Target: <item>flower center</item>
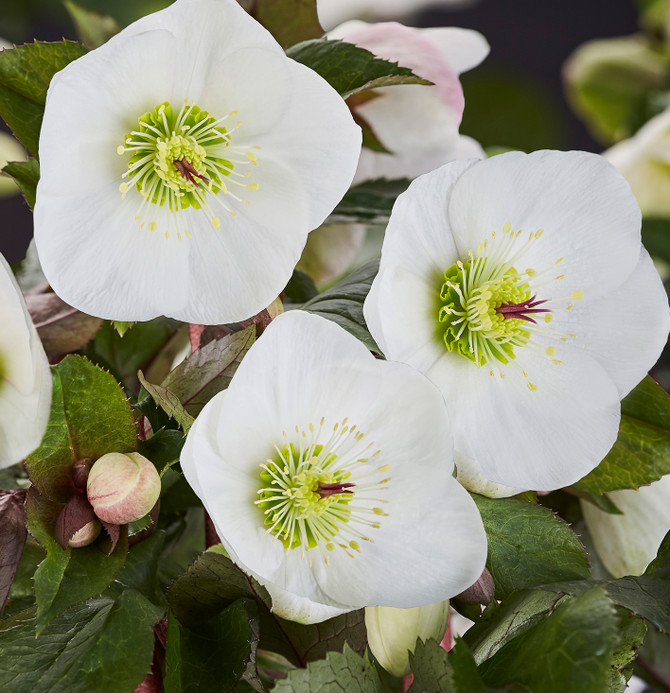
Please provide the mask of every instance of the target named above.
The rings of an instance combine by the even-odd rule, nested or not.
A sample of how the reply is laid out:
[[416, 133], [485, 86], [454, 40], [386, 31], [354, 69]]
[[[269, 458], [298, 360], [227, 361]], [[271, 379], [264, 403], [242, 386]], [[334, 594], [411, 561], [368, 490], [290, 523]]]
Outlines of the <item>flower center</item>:
[[[563, 262], [562, 257], [540, 271], [530, 268], [520, 271], [516, 267], [530, 247], [542, 237], [543, 229], [531, 234], [524, 240], [521, 231], [513, 231], [509, 222], [503, 227], [503, 236], [494, 234], [478, 247], [476, 255], [470, 250], [466, 262], [459, 260], [445, 271], [439, 294], [438, 325], [440, 337], [448, 351], [460, 354], [480, 367], [490, 361], [508, 365], [515, 357], [515, 350], [521, 348], [542, 348], [547, 356], [554, 356], [557, 351], [556, 346], [541, 346], [536, 338], [566, 340], [577, 335], [564, 335], [549, 328], [555, 311], [572, 310], [573, 304], [563, 305], [562, 301], [581, 299], [584, 292], [576, 291], [567, 297], [538, 298], [539, 292], [546, 293], [546, 286], [565, 278], [563, 274], [548, 279], [547, 274], [554, 271], [553, 267]], [[528, 389], [535, 390], [536, 386], [529, 382]]]
[[191, 236], [181, 215], [185, 209], [203, 210], [214, 228], [219, 229], [221, 224], [212, 204], [218, 204], [233, 217], [237, 215], [223, 199], [225, 195], [248, 204], [228, 189], [232, 184], [256, 191], [259, 185], [240, 182], [251, 174], [236, 170], [243, 166], [256, 164], [256, 154], [232, 145], [232, 135], [241, 123], [227, 128], [224, 124], [236, 111], [218, 119], [193, 103], [185, 102], [176, 115], [170, 103], [164, 102], [138, 119], [138, 128], [125, 136], [124, 143], [117, 148], [118, 154], [132, 153], [119, 188], [123, 200], [132, 189], [142, 197], [135, 219], [141, 228], [147, 225], [149, 231], [155, 231], [161, 221], [165, 224], [166, 237], [169, 237], [170, 225], [174, 225], [180, 240], [182, 231], [187, 238]]
[[301, 547], [305, 551], [318, 549], [328, 565], [328, 553], [339, 547], [352, 557], [351, 549], [359, 553], [362, 541], [372, 541], [362, 530], [379, 527], [380, 519], [388, 514], [378, 506], [386, 502], [375, 497], [377, 492], [386, 490], [390, 478], [379, 478], [389, 471], [389, 464], [376, 467], [367, 463], [381, 453], [368, 454], [374, 444], [363, 442], [365, 435], [347, 424], [347, 420], [335, 424], [328, 435], [323, 418], [318, 428], [311, 424], [305, 432], [296, 427], [296, 442], [290, 442], [284, 433], [286, 442], [280, 447], [275, 444], [275, 456], [262, 464], [260, 476], [263, 486], [258, 490], [259, 499], [255, 502], [263, 513], [267, 532], [273, 534], [283, 545], [287, 551]]

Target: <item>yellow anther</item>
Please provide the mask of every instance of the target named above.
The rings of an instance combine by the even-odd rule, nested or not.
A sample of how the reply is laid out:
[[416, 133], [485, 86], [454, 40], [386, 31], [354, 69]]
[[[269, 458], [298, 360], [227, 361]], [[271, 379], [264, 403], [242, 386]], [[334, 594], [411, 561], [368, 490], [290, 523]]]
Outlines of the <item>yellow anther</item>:
[[576, 300], [582, 299], [584, 296], [584, 291], [578, 290], [580, 291], [575, 291], [571, 294], [571, 298], [575, 299]]
[[555, 347], [551, 346], [546, 349], [546, 354], [550, 356], [551, 356], [555, 355], [557, 351]]
[[536, 385], [533, 383], [528, 381], [527, 386], [530, 391], [535, 391], [538, 389]]
[[553, 318], [553, 316], [549, 313], [544, 316], [544, 320], [547, 324], [548, 323], [552, 322]]
[[353, 550], [360, 551], [360, 545], [355, 540], [351, 540], [349, 543], [349, 547], [353, 549]]
[[528, 268], [527, 270], [526, 268], [526, 274], [531, 277], [532, 277], [536, 276], [537, 272], [533, 269], [532, 268]]
[[212, 225], [215, 229], [220, 230], [221, 226], [220, 219], [219, 217], [213, 217], [212, 221]]
[[391, 465], [387, 464], [379, 467], [378, 467], [377, 471], [381, 472], [385, 472], [389, 470]]
[[555, 264], [557, 264], [561, 263], [564, 259], [564, 257], [562, 257], [557, 260], [556, 260]]
[[152, 221], [153, 222], [149, 222], [148, 226], [148, 230], [151, 232], [152, 232], [156, 231], [157, 227], [157, 223]]
[[510, 223], [509, 221], [505, 223], [503, 227], [503, 233], [507, 233], [510, 232], [511, 228], [511, 221]]
[[123, 145], [119, 145], [116, 150], [118, 155], [120, 155], [124, 154], [125, 150], [125, 149]]
[[334, 544], [330, 542], [326, 544], [326, 549], [329, 551], [333, 551], [335, 548], [335, 544]]
[[535, 238], [538, 239], [543, 235], [544, 231], [544, 229], [539, 229], [535, 234]]
[[259, 185], [256, 183], [251, 183], [253, 184], [248, 184], [247, 187], [252, 190], [257, 190], [259, 189]]
[[566, 277], [564, 276], [566, 275], [560, 275], [555, 277], [556, 280], [560, 280]]

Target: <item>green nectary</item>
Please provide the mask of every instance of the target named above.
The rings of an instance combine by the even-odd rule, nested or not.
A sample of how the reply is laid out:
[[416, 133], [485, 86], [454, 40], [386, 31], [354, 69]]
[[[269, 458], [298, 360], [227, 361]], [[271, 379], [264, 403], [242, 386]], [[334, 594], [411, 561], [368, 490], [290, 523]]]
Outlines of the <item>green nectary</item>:
[[[514, 267], [489, 267], [486, 256], [454, 264], [446, 270], [439, 294], [440, 307], [438, 313], [439, 330], [444, 344], [448, 351], [454, 351], [481, 367], [492, 358], [504, 364], [515, 358], [514, 347], [526, 345], [530, 337], [527, 317], [513, 317], [498, 310], [503, 306], [524, 306], [532, 299], [530, 286]], [[521, 307], [517, 314], [526, 315]]]
[[293, 444], [285, 444], [274, 458], [264, 463], [260, 476], [264, 486], [259, 491], [257, 504], [265, 516], [264, 522], [287, 549], [315, 547], [324, 540], [328, 549], [335, 548], [330, 542], [336, 539], [341, 524], [348, 522], [351, 511], [348, 507], [354, 493], [348, 489], [354, 485], [346, 483], [351, 473], [331, 469], [338, 458], [333, 454], [322, 454], [324, 446], [316, 445], [301, 456]]
[[138, 192], [150, 203], [162, 206], [167, 204], [171, 211], [192, 207], [198, 209], [203, 206], [204, 197], [208, 191], [215, 194], [226, 187], [221, 180], [233, 170], [233, 165], [225, 155], [230, 135], [216, 118], [194, 104], [185, 104], [176, 115], [170, 103], [165, 102], [138, 118], [139, 128], [124, 137], [124, 144], [118, 148], [120, 154], [129, 151], [133, 152], [125, 176], [130, 181], [121, 185], [120, 190], [124, 194], [133, 182]]

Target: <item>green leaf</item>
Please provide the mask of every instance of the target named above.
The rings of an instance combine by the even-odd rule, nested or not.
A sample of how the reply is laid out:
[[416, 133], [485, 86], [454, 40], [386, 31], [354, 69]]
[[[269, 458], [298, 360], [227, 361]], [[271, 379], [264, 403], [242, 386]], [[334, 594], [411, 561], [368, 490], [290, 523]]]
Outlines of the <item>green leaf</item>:
[[529, 690], [545, 693], [564, 693], [568, 691], [578, 691], [582, 693], [603, 693], [607, 688], [611, 657], [618, 644], [618, 618], [612, 603], [607, 597], [602, 587], [595, 587], [572, 599], [564, 601], [546, 619], [507, 643], [491, 658], [480, 664], [480, 672], [487, 685], [497, 687], [516, 683], [527, 686]]
[[284, 290], [285, 298], [295, 303], [302, 303], [316, 296], [318, 291], [310, 274], [295, 269], [290, 279]]
[[424, 643], [419, 639], [414, 653], [410, 653], [409, 658], [411, 670], [414, 676], [414, 681], [409, 689], [409, 693], [432, 693], [436, 691], [448, 691], [452, 693], [486, 693], [486, 689], [477, 670], [477, 666], [464, 640], [458, 639], [449, 654], [434, 640], [429, 640]]
[[221, 548], [215, 547], [200, 556], [188, 572], [173, 583], [168, 593], [168, 600], [172, 610], [183, 625], [194, 628], [239, 598], [250, 598], [258, 603], [261, 628], [261, 648], [282, 654], [297, 665], [322, 657], [330, 650], [341, 650], [345, 642], [361, 653], [367, 645], [363, 610], [348, 613], [318, 624], [302, 625], [276, 617], [270, 612], [271, 600], [265, 588], [244, 573], [227, 557], [220, 552]]
[[611, 654], [609, 675], [610, 679], [608, 693], [623, 693], [626, 688], [627, 681], [632, 673], [632, 669], [629, 665], [634, 661], [637, 651], [644, 641], [647, 631], [645, 620], [620, 607], [616, 610], [620, 618], [619, 627], [619, 643]]
[[33, 537], [46, 549], [47, 554], [36, 570], [34, 577], [35, 596], [37, 603], [37, 632], [41, 633], [50, 621], [73, 605], [103, 592], [123, 568], [128, 548], [126, 531], [122, 530], [120, 539], [112, 553], [108, 556], [99, 547], [97, 542], [86, 547], [74, 549], [63, 549], [54, 538], [54, 528], [62, 506], [46, 499], [32, 489], [28, 494], [26, 505], [28, 528]]
[[31, 155], [38, 158], [38, 143], [47, 89], [53, 75], [68, 64], [86, 53], [86, 48], [75, 42], [64, 40], [56, 43], [45, 43], [37, 42], [16, 47], [0, 53], [0, 114]]
[[134, 590], [125, 590], [116, 601], [108, 598], [98, 598], [75, 606], [57, 618], [36, 638], [34, 609], [0, 622], [0, 690], [17, 692], [42, 691], [66, 691], [70, 693], [133, 693], [150, 668], [154, 647], [153, 625], [161, 618], [163, 611]]
[[499, 605], [495, 601], [487, 607], [479, 621], [465, 633], [464, 640], [468, 644], [477, 664], [489, 659], [509, 641], [535, 626], [556, 609], [557, 605], [570, 598], [551, 591], [537, 591], [516, 592]]
[[169, 618], [166, 658], [167, 674], [164, 683], [166, 693], [179, 693], [190, 690], [215, 691], [232, 691], [244, 676], [256, 683], [256, 690], [263, 691], [256, 672], [256, 655], [259, 639], [258, 610], [256, 602], [241, 598], [193, 630], [180, 625], [176, 617]]
[[338, 324], [360, 340], [372, 351], [381, 352], [368, 331], [363, 314], [363, 304], [378, 270], [378, 261], [373, 261], [356, 270], [332, 287], [302, 305], [301, 309], [324, 317]]
[[68, 355], [57, 365], [52, 368], [53, 389], [50, 419], [40, 447], [26, 459], [26, 467], [32, 482], [45, 497], [58, 502], [66, 502], [72, 494], [71, 468], [74, 463], [83, 458], [94, 460], [109, 452], [129, 452], [135, 450], [136, 444], [135, 424], [131, 408], [121, 388], [112, 376], [80, 356]]
[[107, 15], [102, 15], [79, 6], [70, 0], [64, 0], [64, 4], [75, 26], [79, 38], [84, 45], [90, 49], [94, 49], [100, 46], [110, 38], [118, 33], [121, 29], [116, 20]]
[[377, 58], [368, 50], [343, 41], [319, 39], [307, 41], [297, 44], [287, 51], [288, 56], [314, 70], [320, 75], [345, 99], [360, 91], [393, 85], [408, 84], [418, 84], [429, 85], [433, 83], [414, 74], [409, 68], [401, 67], [397, 63]]
[[647, 484], [670, 472], [670, 396], [648, 376], [622, 401], [622, 415], [617, 442], [599, 466], [574, 485], [574, 489], [597, 495], [613, 490], [624, 489], [635, 489], [642, 485]]
[[274, 37], [284, 49], [301, 41], [321, 37], [324, 32], [319, 22], [316, 7], [316, 0], [283, 0], [279, 3], [274, 0], [254, 0], [251, 13]]
[[208, 401], [219, 392], [227, 388], [242, 359], [255, 340], [255, 326], [251, 325], [245, 329], [212, 341], [199, 348], [173, 370], [161, 385], [175, 395], [189, 414], [194, 417], [198, 415]]
[[11, 176], [19, 186], [25, 199], [31, 210], [35, 207], [36, 189], [40, 174], [39, 164], [35, 158], [30, 158], [26, 161], [20, 162], [9, 162], [2, 169], [3, 172]]
[[195, 420], [184, 408], [178, 396], [165, 387], [148, 383], [144, 377], [142, 371], [138, 371], [138, 379], [142, 386], [151, 396], [155, 402], [170, 418], [174, 418], [181, 427], [186, 434]]
[[273, 689], [273, 693], [308, 693], [315, 691], [322, 693], [341, 693], [345, 691], [359, 691], [363, 693], [382, 693], [383, 689], [381, 681], [373, 664], [366, 658], [362, 657], [345, 645], [342, 653], [336, 652], [329, 652], [325, 659], [308, 664], [306, 669], [300, 669], [289, 672], [286, 678], [278, 681]]
[[86, 356], [103, 367], [109, 368], [130, 391], [135, 392], [139, 389], [136, 373], [139, 369], [146, 370], [158, 356], [166, 343], [179, 330], [180, 324], [176, 321], [162, 316], [151, 321], [136, 323], [126, 329], [122, 337], [112, 323], [103, 323], [94, 340], [85, 351]]
[[406, 179], [388, 180], [384, 178], [364, 182], [353, 187], [347, 192], [328, 219], [328, 223], [345, 223], [358, 222], [368, 224], [387, 224], [390, 217], [391, 211], [397, 197], [406, 190], [410, 182]]
[[167, 467], [178, 460], [185, 441], [185, 437], [182, 431], [174, 429], [160, 429], [149, 438], [143, 441], [139, 440], [137, 447], [138, 452], [152, 461], [160, 473]]
[[574, 533], [563, 520], [544, 507], [525, 501], [514, 499], [492, 499], [472, 494], [481, 514], [488, 539], [489, 548], [487, 566], [494, 580], [496, 599], [502, 599], [514, 591], [559, 580], [586, 578], [590, 576], [585, 550]]
[[670, 219], [666, 218], [644, 218], [642, 222], [642, 239], [644, 245], [651, 255], [664, 261], [670, 264]]
[[159, 562], [165, 539], [165, 531], [159, 531], [132, 547], [128, 552], [123, 569], [106, 592], [106, 596], [118, 597], [125, 589], [133, 589], [139, 592], [150, 601], [158, 606], [165, 607], [166, 601], [163, 593], [160, 589], [157, 578]]

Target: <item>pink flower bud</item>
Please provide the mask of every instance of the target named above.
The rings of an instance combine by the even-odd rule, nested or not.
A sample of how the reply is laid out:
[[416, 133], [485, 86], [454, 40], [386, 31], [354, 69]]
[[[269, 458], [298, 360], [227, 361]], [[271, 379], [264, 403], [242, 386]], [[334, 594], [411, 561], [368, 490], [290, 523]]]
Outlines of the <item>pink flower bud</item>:
[[161, 485], [159, 476], [153, 464], [139, 453], [108, 453], [99, 458], [92, 467], [88, 478], [87, 489], [88, 498], [98, 518], [105, 522], [120, 525], [140, 519], [150, 511], [159, 497]]
[[95, 541], [99, 535], [102, 527], [100, 523], [96, 520], [92, 520], [76, 531], [68, 542], [68, 546], [72, 548], [79, 548], [87, 546]]

